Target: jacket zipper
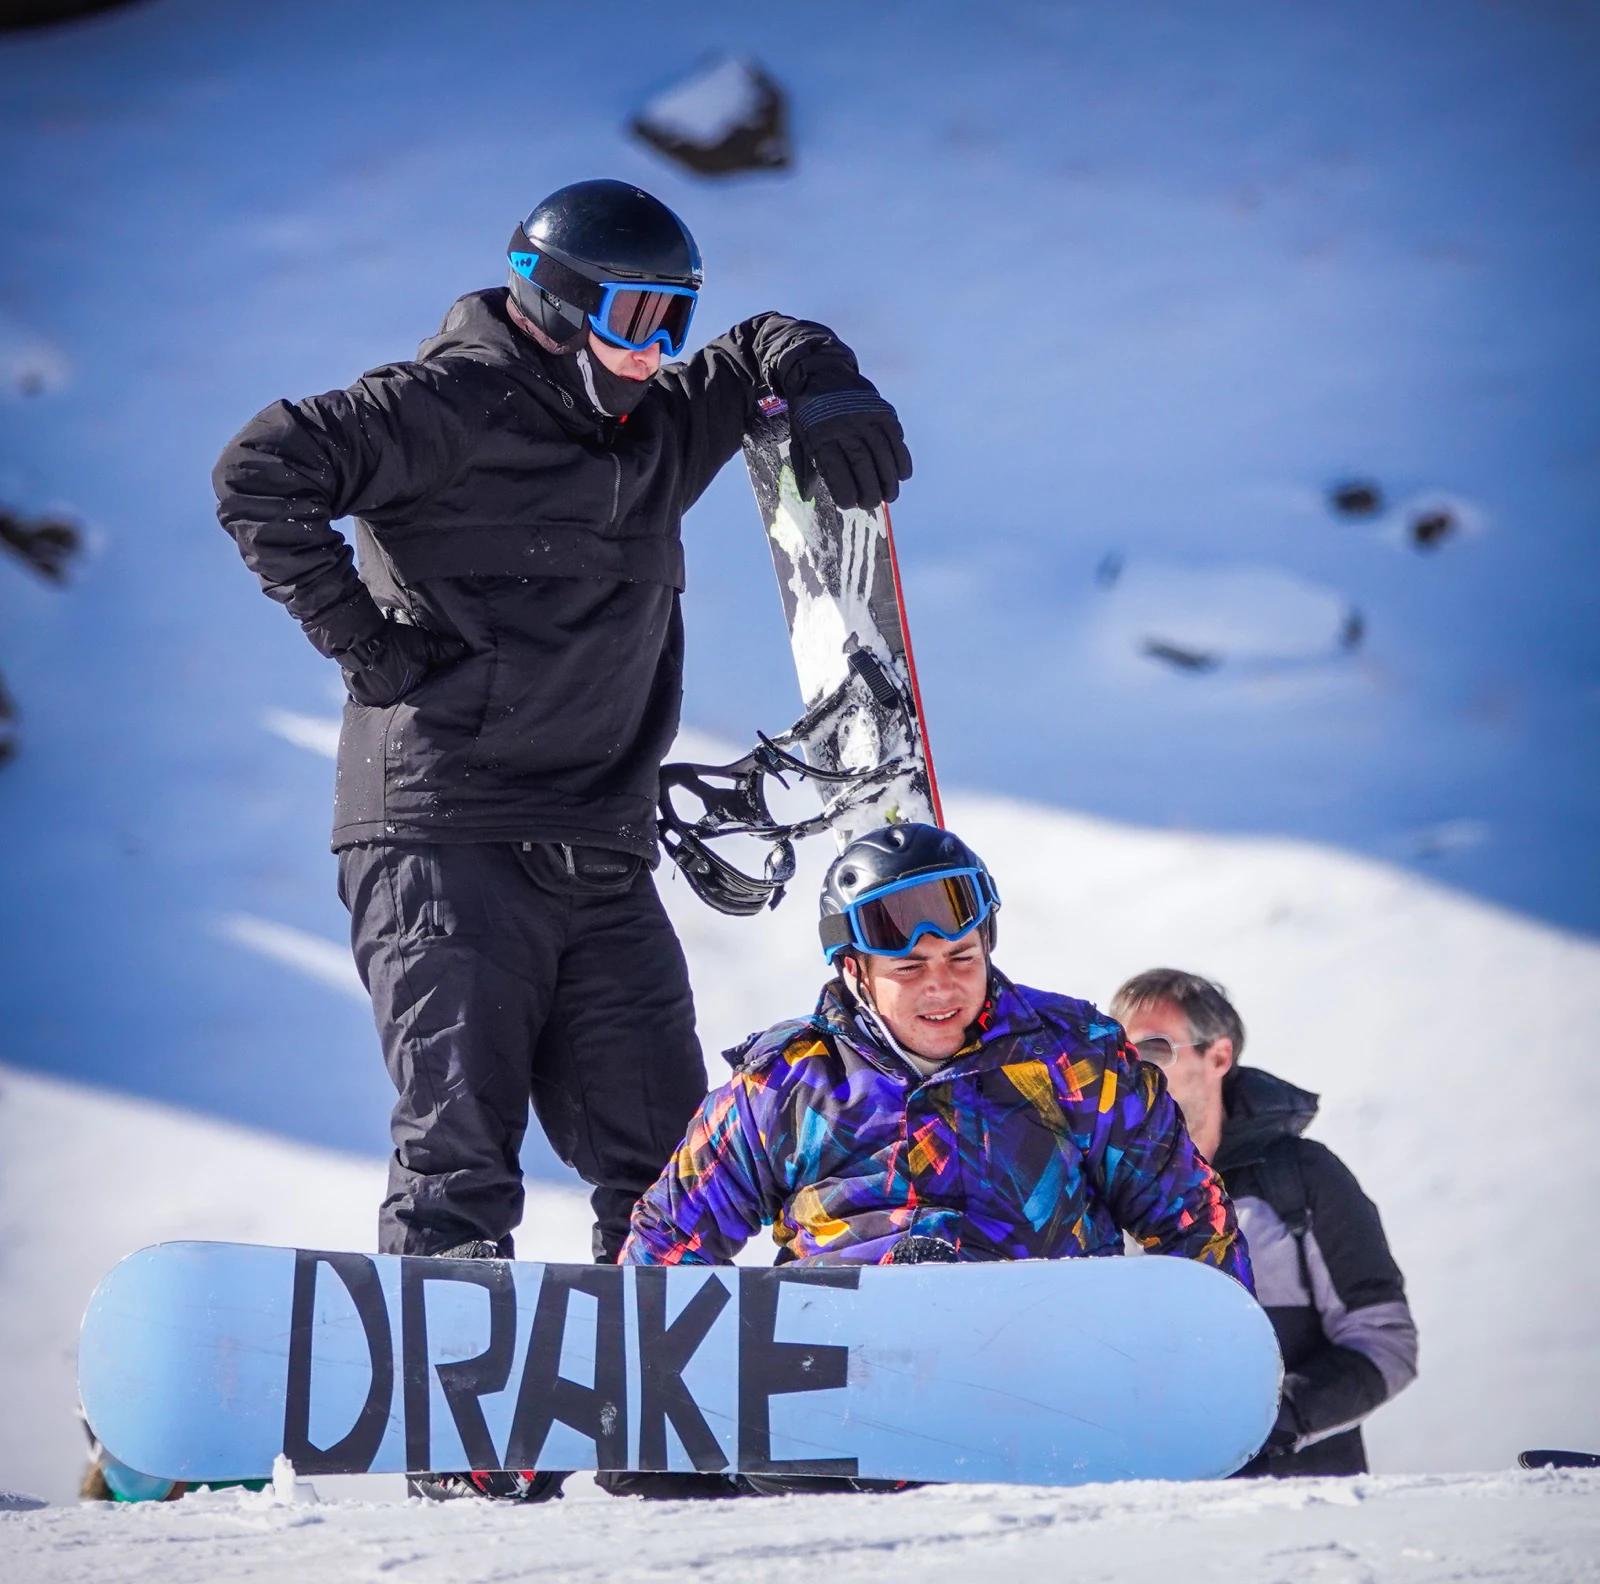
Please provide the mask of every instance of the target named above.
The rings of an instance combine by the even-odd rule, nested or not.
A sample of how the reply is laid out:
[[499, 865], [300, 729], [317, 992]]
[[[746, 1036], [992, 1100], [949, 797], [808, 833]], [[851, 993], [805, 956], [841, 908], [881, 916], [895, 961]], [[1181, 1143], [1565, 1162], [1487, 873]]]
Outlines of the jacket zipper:
[[613, 495], [609, 525], [615, 527], [620, 501], [621, 467], [619, 458], [614, 451], [608, 453], [614, 471], [613, 484]]

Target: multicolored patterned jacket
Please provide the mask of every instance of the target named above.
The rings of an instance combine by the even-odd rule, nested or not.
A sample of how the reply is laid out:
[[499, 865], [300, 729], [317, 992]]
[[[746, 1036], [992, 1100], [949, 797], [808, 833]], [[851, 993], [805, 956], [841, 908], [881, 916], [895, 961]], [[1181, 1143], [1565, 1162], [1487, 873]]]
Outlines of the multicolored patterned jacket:
[[1221, 1182], [1193, 1145], [1158, 1070], [1138, 1060], [1117, 1024], [1086, 1003], [1012, 984], [996, 974], [975, 1041], [929, 1078], [918, 1074], [858, 1020], [838, 979], [825, 987], [812, 1018], [778, 1025], [729, 1053], [734, 1079], [707, 1097], [678, 1152], [635, 1209], [624, 1264], [725, 1263], [765, 1224], [792, 1255], [821, 1262], [882, 1261], [896, 1238], [910, 1231], [945, 1238], [971, 1259], [1120, 1255], [1124, 1228], [1151, 1251], [1202, 1259], [1251, 1286], [1248, 1254]]

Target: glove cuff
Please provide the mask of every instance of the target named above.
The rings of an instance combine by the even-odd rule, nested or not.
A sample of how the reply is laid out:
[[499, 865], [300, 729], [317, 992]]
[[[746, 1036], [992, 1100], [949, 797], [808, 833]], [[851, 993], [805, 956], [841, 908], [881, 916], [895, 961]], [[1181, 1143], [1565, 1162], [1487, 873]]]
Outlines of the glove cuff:
[[357, 646], [383, 634], [387, 624], [379, 607], [364, 587], [357, 594], [321, 612], [314, 618], [301, 624], [310, 642], [326, 657], [340, 659]]
[[1277, 1418], [1263, 1448], [1271, 1454], [1294, 1451], [1306, 1431], [1300, 1413], [1290, 1393], [1296, 1378], [1291, 1376], [1286, 1379]]
[[803, 428], [812, 427], [839, 416], [893, 411], [892, 406], [869, 385], [859, 388], [831, 391], [811, 398], [791, 410], [791, 421]]

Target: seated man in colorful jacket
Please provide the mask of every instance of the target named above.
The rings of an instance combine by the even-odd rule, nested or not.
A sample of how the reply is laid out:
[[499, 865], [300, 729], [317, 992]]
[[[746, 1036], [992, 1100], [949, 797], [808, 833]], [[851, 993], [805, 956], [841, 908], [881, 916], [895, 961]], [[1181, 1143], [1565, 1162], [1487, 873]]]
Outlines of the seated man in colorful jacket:
[[1198, 1259], [1252, 1285], [1247, 1250], [1220, 1180], [1192, 1143], [1158, 1069], [1139, 1060], [1116, 1023], [1084, 1002], [1012, 984], [991, 963], [999, 898], [984, 863], [953, 834], [927, 825], [889, 826], [854, 841], [828, 871], [822, 898], [821, 938], [835, 973], [810, 1018], [778, 1024], [730, 1053], [734, 1078], [705, 1099], [680, 1148], [634, 1211], [622, 1263], [727, 1263], [759, 1228], [772, 1225], [782, 1261], [897, 1263], [925, 1259], [986, 1260], [1118, 1255], [1126, 1230], [1149, 1251]]

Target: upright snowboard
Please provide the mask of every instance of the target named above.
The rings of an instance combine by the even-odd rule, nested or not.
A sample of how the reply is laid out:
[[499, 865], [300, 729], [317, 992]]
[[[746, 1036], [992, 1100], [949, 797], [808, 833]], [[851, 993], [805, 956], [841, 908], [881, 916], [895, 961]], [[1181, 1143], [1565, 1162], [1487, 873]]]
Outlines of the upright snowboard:
[[[794, 839], [830, 829], [841, 847], [872, 829], [896, 822], [943, 823], [928, 746], [887, 507], [871, 512], [838, 508], [819, 479], [811, 499], [802, 499], [790, 462], [788, 409], [781, 398], [767, 396], [743, 446], [779, 584], [805, 711], [792, 729], [778, 737], [763, 736], [752, 753], [729, 765], [674, 763], [662, 767], [658, 831], [663, 847], [703, 901], [725, 913], [748, 915], [777, 904], [796, 871]], [[766, 778], [809, 780], [821, 793], [821, 813], [780, 821], [767, 805]], [[712, 844], [735, 835], [768, 843], [762, 873], [748, 873]], [[678, 807], [679, 794], [698, 802], [698, 814]]]
[[215, 1243], [169, 1243], [129, 1256], [100, 1283], [84, 1319], [78, 1362], [83, 1405], [94, 1434], [117, 1461], [148, 1475], [197, 1483], [265, 1477], [281, 1452], [303, 1473], [595, 1468], [837, 1474], [890, 1479], [1074, 1484], [1117, 1479], [1222, 1477], [1249, 1460], [1274, 1422], [1282, 1369], [1267, 1316], [1232, 1278], [1186, 1260], [1162, 1257], [886, 1267], [610, 1267], [372, 1256]]
[[829, 823], [841, 847], [867, 831], [891, 821], [942, 822], [904, 609], [887, 507], [871, 512], [837, 507], [819, 478], [811, 500], [802, 500], [790, 462], [790, 430], [785, 402], [775, 397], [762, 402], [762, 419], [745, 435], [745, 457], [776, 572], [806, 713], [782, 741], [820, 769], [861, 777], [825, 799]]

